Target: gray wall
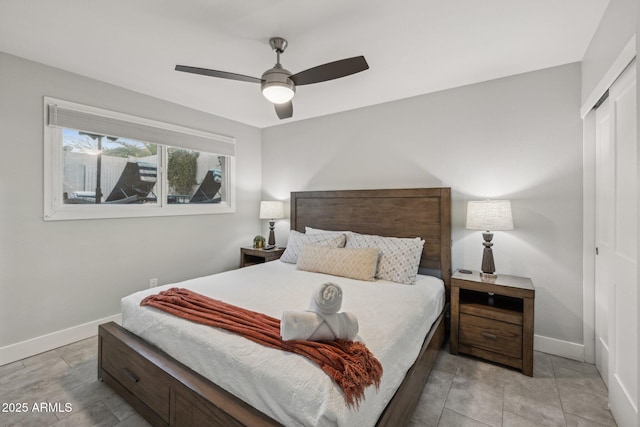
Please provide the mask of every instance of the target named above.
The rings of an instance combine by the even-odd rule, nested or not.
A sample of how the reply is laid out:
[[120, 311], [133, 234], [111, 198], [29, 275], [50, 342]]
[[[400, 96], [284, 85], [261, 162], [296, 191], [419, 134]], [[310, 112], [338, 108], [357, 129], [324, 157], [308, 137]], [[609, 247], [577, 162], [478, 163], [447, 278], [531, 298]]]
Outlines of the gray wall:
[[582, 102], [585, 102], [614, 61], [622, 49], [636, 32], [636, 19], [638, 12], [638, 0], [610, 0], [609, 5], [584, 55], [582, 63]]
[[[264, 196], [286, 200], [290, 191], [311, 190], [450, 186], [453, 193], [453, 268], [480, 268], [482, 233], [464, 229], [466, 200], [507, 198], [512, 200], [515, 231], [495, 233], [494, 252], [498, 272], [531, 277], [536, 287], [536, 305], [535, 334], [580, 345], [583, 339], [582, 308], [582, 135], [580, 113], [580, 63], [562, 66], [323, 117], [268, 128], [263, 131], [262, 171]], [[278, 243], [286, 242], [286, 220], [278, 223]]]
[[[0, 168], [0, 347], [120, 313], [120, 298], [148, 286], [150, 278], [157, 277], [162, 284], [236, 268], [239, 264], [239, 247], [250, 242], [262, 225], [257, 218], [261, 189], [261, 133], [259, 129], [203, 113], [60, 70], [0, 53], [0, 135], [2, 147]], [[237, 209], [235, 214], [146, 218], [43, 222], [43, 96], [49, 96], [111, 110], [235, 137], [237, 144]]]

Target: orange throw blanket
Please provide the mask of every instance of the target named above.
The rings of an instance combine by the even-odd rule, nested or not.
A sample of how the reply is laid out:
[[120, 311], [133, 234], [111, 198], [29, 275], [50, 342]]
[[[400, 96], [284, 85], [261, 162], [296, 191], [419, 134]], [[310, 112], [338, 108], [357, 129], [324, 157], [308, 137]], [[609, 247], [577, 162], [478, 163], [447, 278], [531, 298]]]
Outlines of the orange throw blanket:
[[259, 344], [305, 356], [319, 366], [343, 391], [345, 400], [348, 406], [358, 406], [359, 401], [364, 397], [364, 391], [367, 386], [374, 384], [378, 389], [382, 375], [382, 367], [380, 363], [366, 347], [363, 343], [344, 340], [314, 342], [310, 341], [282, 341], [280, 334], [280, 320], [266, 315], [239, 307], [181, 288], [174, 288], [147, 297], [141, 302], [141, 306], [148, 305], [194, 322], [212, 326], [236, 333]]

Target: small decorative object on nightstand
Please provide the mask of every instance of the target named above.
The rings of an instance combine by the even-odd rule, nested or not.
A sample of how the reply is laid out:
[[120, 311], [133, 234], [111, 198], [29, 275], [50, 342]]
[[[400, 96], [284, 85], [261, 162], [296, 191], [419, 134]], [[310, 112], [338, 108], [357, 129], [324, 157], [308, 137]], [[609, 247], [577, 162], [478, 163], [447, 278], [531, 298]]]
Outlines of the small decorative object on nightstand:
[[258, 235], [254, 237], [253, 242], [253, 248], [258, 248], [258, 249], [266, 247], [265, 246], [265, 239], [263, 236], [259, 235]]
[[252, 265], [276, 260], [280, 258], [286, 248], [261, 249], [250, 247], [241, 247], [241, 263], [240, 268]]
[[519, 369], [526, 375], [533, 376], [533, 346], [535, 290], [529, 278], [499, 274], [494, 278], [484, 278], [479, 271], [472, 271], [470, 275], [457, 271], [451, 278], [451, 335], [450, 350], [452, 354], [464, 353]]

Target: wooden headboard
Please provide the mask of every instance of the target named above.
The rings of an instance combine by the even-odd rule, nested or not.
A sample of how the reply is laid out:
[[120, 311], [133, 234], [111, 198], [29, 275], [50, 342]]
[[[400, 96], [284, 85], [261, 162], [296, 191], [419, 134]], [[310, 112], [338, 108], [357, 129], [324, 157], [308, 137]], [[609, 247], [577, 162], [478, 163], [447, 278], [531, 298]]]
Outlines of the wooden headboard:
[[451, 188], [416, 188], [409, 189], [351, 190], [291, 192], [291, 229], [304, 232], [306, 226], [316, 228], [339, 231], [351, 231], [363, 234], [372, 234], [390, 237], [421, 237], [425, 243], [419, 267], [439, 271], [449, 294], [451, 274]]

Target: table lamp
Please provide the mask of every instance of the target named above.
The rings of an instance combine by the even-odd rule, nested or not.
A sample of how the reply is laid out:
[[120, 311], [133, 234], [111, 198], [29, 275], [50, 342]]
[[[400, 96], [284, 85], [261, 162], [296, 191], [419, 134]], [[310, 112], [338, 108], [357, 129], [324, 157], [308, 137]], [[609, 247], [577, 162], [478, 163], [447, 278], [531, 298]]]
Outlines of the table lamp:
[[469, 201], [467, 205], [466, 228], [474, 230], [483, 230], [484, 246], [481, 273], [482, 278], [496, 278], [494, 261], [491, 242], [493, 235], [492, 231], [502, 231], [514, 229], [512, 215], [510, 200], [486, 200], [484, 201]]
[[268, 219], [270, 232], [269, 233], [268, 244], [264, 249], [270, 249], [275, 247], [275, 236], [274, 231], [275, 219], [284, 218], [284, 203], [280, 201], [261, 201], [260, 208], [259, 219]]

